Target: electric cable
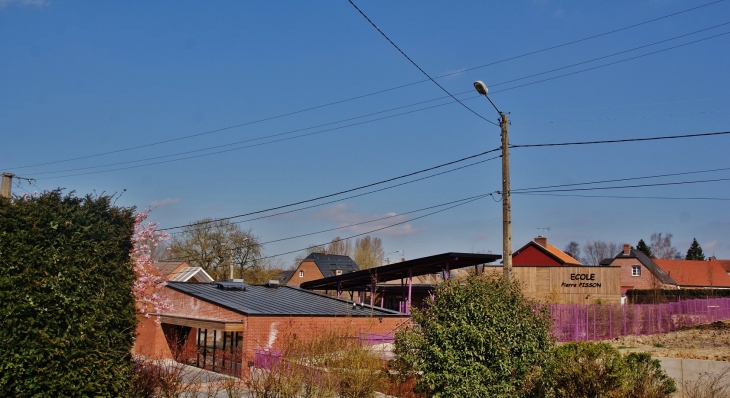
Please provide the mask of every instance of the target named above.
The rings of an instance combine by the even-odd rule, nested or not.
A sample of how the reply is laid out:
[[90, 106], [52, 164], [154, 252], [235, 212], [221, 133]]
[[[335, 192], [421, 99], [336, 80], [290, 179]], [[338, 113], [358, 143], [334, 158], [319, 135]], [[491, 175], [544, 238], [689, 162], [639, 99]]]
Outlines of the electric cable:
[[647, 184], [629, 185], [619, 186], [599, 187], [581, 188], [559, 189], [541, 190], [517, 191], [511, 193], [517, 194], [540, 193], [565, 192], [585, 191], [602, 190], [617, 189], [640, 188], [647, 187], [666, 186], [681, 185], [703, 183], [715, 182], [730, 181], [730, 178], [720, 178], [716, 179], [712, 179], [689, 181], [673, 182], [661, 183]]
[[447, 90], [426, 72], [402, 50], [379, 28], [374, 23], [365, 13], [356, 6], [352, 0], [347, 0], [371, 25], [402, 55], [425, 76], [438, 87], [447, 94], [455, 101], [475, 115], [485, 121], [495, 126], [499, 126], [499, 124], [487, 119], [466, 105]]
[[537, 189], [558, 188], [570, 186], [574, 186], [598, 184], [605, 183], [638, 180], [643, 179], [660, 178], [672, 176], [706, 173], [713, 172], [730, 170], [730, 166], [725, 168], [720, 168], [685, 172], [662, 174], [646, 176], [615, 179], [588, 182], [565, 184], [553, 185], [528, 188], [514, 189], [509, 192], [513, 193], [534, 190]]
[[730, 32], [725, 32], [723, 33], [674, 46], [659, 50], [620, 60], [597, 66], [552, 77], [540, 80], [495, 91], [490, 94], [494, 94], [528, 86], [553, 80], [593, 70], [602, 68], [637, 59], [675, 49], [723, 36], [730, 34]]
[[[225, 150], [170, 160], [166, 162], [173, 162], [238, 150], [319, 134], [326, 132], [382, 120], [430, 109], [450, 104], [453, 102], [446, 103], [365, 121], [295, 136], [284, 139], [273, 140], [258, 144], [248, 145], [230, 149], [230, 145], [236, 145], [294, 133], [311, 129], [358, 119], [443, 99], [450, 97], [437, 98], [363, 115], [323, 124], [255, 138], [205, 148], [142, 159], [69, 169], [36, 173], [36, 175], [43, 175], [95, 169], [149, 161], [185, 155], [187, 154], [207, 151], [219, 148], [229, 148]], [[596, 58], [567, 66], [536, 74], [490, 85], [492, 87], [567, 68], [627, 52], [694, 34], [729, 24], [729, 22], [718, 25], [632, 49]], [[118, 168], [89, 173], [83, 173], [51, 177], [54, 178], [63, 178], [82, 175], [110, 172], [165, 163], [161, 161], [135, 166]], [[635, 57], [595, 67], [523, 85], [518, 87], [551, 80], [607, 66], [637, 58]], [[708, 38], [654, 52], [638, 56], [641, 57], [705, 40]], [[460, 95], [471, 92], [465, 91], [455, 94]], [[506, 90], [498, 90], [492, 93], [498, 93]], [[729, 32], [709, 38], [721, 36]], [[464, 99], [469, 100], [477, 96]]]
[[[243, 223], [297, 212], [323, 206], [329, 204], [335, 203], [350, 199], [356, 198], [410, 184], [442, 175], [470, 167], [496, 159], [500, 158], [501, 156], [494, 157], [479, 161], [427, 176], [381, 188], [329, 201], [319, 203], [291, 210], [274, 213], [247, 219], [234, 222], [230, 224], [239, 224]], [[177, 235], [187, 231], [170, 232], [169, 235]], [[197, 231], [206, 228], [202, 227], [199, 229], [193, 229], [193, 231]]]
[[325, 195], [288, 204], [228, 217], [218, 218], [204, 222], [187, 224], [180, 226], [158, 229], [161, 231], [211, 223], [213, 222], [227, 220], [266, 212], [311, 202], [331, 197], [382, 184], [404, 178], [419, 174], [458, 163], [494, 152], [498, 151], [502, 148], [497, 148], [480, 153], [424, 169], [372, 183], [334, 193]]
[[[218, 132], [272, 120], [310, 111], [383, 93], [430, 81], [429, 79], [422, 80], [349, 98], [281, 114], [198, 133], [125, 148], [88, 155], [53, 161], [15, 167], [4, 167], [4, 169], [20, 169], [61, 163], [91, 158], [139, 149], [197, 137], [212, 134]], [[637, 27], [720, 3], [725, 0], [719, 0], [690, 8], [617, 29], [560, 44], [529, 52], [470, 68], [437, 76], [436, 79], [446, 77], [489, 66], [510, 61], [597, 38]]]
[[640, 138], [617, 139], [613, 140], [578, 141], [574, 142], [553, 143], [535, 144], [524, 144], [510, 145], [510, 148], [529, 148], [540, 147], [563, 146], [582, 145], [605, 144], [615, 143], [636, 142], [661, 140], [672, 139], [692, 138], [697, 137], [712, 136], [725, 135], [730, 134], [730, 131], [725, 131], [723, 132], [702, 133], [694, 134], [689, 134], [669, 136], [664, 136]]
[[645, 199], [668, 200], [700, 200], [723, 201], [730, 201], [730, 198], [706, 197], [674, 197], [652, 196], [626, 196], [604, 195], [589, 195], [567, 194], [532, 193], [528, 192], [520, 192], [520, 194], [539, 196], [569, 197], [598, 198], [608, 198], [631, 199]]

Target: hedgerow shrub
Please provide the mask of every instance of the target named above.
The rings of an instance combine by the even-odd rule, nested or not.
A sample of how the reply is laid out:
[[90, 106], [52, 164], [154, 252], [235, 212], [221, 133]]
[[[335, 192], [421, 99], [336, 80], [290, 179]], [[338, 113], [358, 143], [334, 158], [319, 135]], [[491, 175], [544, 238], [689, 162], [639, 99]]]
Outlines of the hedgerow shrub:
[[552, 320], [547, 309], [524, 297], [518, 283], [507, 283], [497, 276], [478, 276], [459, 281], [451, 280], [437, 286], [434, 298], [424, 310], [413, 310], [413, 327], [399, 331], [396, 336], [396, 359], [392, 365], [402, 373], [418, 375], [416, 390], [434, 397], [481, 397], [526, 396], [526, 388], [533, 388], [532, 383], [550, 358], [553, 342], [550, 332]]
[[131, 373], [131, 352], [136, 324], [134, 301], [131, 290], [135, 275], [129, 258], [134, 221], [133, 209], [114, 207], [109, 196], [80, 198], [54, 191], [36, 197], [8, 199], [0, 198], [0, 396], [27, 397], [96, 396], [128, 396]]
[[651, 359], [650, 354], [634, 353], [622, 356], [617, 349], [606, 343], [578, 342], [562, 344], [555, 349], [552, 361], [543, 377], [548, 387], [544, 396], [569, 397], [621, 398], [625, 397], [640, 398], [664, 398], [676, 391], [675, 381], [663, 371], [658, 360]]

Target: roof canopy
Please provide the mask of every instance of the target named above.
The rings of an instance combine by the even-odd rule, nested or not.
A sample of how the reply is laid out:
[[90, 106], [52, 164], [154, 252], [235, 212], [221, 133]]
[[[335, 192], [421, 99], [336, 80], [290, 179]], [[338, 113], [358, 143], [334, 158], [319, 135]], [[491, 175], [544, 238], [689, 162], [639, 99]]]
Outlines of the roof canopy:
[[488, 263], [501, 259], [502, 255], [470, 253], [457, 253], [451, 252], [387, 265], [307, 282], [301, 284], [302, 289], [333, 290], [340, 289], [347, 290], [364, 287], [374, 281], [377, 283], [422, 275], [438, 273], [446, 269], [447, 265], [450, 270]]
[[[272, 287], [245, 284], [238, 282], [195, 283], [175, 282], [168, 282], [167, 287], [177, 291], [238, 313], [253, 316], [351, 316], [355, 317], [384, 316], [404, 316], [396, 311], [360, 304], [354, 305], [353, 302], [298, 288], [286, 286]], [[240, 285], [242, 289], [232, 289], [233, 285]]]

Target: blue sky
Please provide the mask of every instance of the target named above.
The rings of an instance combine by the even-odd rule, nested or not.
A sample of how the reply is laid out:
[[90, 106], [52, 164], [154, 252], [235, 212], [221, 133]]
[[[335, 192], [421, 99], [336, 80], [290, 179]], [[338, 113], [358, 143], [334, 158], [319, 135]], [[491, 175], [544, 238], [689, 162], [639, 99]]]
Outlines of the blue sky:
[[[299, 2], [79, 2], [0, 0], [0, 124], [3, 140], [0, 169], [38, 180], [13, 189], [17, 193], [63, 188], [79, 193], [123, 193], [117, 205], [154, 208], [152, 219], [169, 228], [207, 217], [222, 217], [251, 212], [349, 189], [483, 152], [499, 147], [499, 130], [446, 98], [394, 111], [383, 111], [445, 96], [433, 83], [425, 82], [339, 104], [184, 139], [179, 138], [286, 114], [423, 80], [422, 74], [390, 45], [347, 1]], [[438, 82], [483, 116], [496, 122], [497, 115], [484, 98], [475, 98], [471, 82], [483, 79], [500, 109], [511, 114], [511, 144], [599, 140], [729, 131], [730, 91], [730, 34], [562, 78], [557, 76], [730, 32], [730, 18], [730, 2], [724, 1], [612, 34], [509, 61], [440, 78]], [[357, 2], [358, 6], [424, 70], [434, 77], [456, 72], [654, 19], [711, 2], [663, 1], [576, 2], [546, 0], [515, 2]], [[387, 252], [403, 250], [407, 259], [450, 251], [501, 251], [501, 205], [489, 197], [417, 220], [423, 213], [400, 214], [500, 189], [500, 163], [497, 159], [407, 185], [310, 209], [242, 224], [265, 242], [394, 215], [390, 219], [265, 245], [270, 256], [401, 222], [405, 223], [372, 234], [382, 238]], [[515, 250], [550, 226], [548, 241], [561, 248], [570, 241], [602, 240], [633, 244], [655, 232], [673, 233], [675, 246], [684, 253], [695, 236], [707, 254], [730, 259], [730, 217], [728, 201], [521, 195], [513, 195], [513, 238]], [[512, 189], [728, 168], [729, 136], [552, 148], [516, 148], [511, 151]], [[728, 181], [582, 192], [560, 192], [569, 195], [730, 198]], [[728, 170], [617, 183], [613, 186], [729, 178]], [[623, 54], [509, 83], [499, 84], [705, 29], [709, 30]], [[552, 77], [556, 79], [498, 92]], [[240, 142], [282, 133], [277, 138]], [[384, 112], [346, 122], [339, 121], [379, 112]], [[295, 255], [280, 257], [288, 265]], [[399, 115], [434, 105], [442, 106]], [[308, 133], [316, 134], [272, 142]]]

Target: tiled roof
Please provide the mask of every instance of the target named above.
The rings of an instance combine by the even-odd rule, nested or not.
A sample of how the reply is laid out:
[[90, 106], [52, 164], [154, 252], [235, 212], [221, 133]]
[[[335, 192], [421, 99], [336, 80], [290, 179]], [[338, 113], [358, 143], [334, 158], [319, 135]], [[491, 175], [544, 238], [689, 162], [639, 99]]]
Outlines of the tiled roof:
[[558, 258], [567, 265], [582, 265], [581, 262], [554, 246], [549, 244], [548, 243], [546, 249], [553, 255]]
[[670, 277], [676, 281], [679, 286], [700, 287], [730, 287], [730, 276], [717, 261], [674, 260], [654, 259], [653, 261], [667, 273]]
[[728, 273], [730, 273], [730, 260], [710, 260], [717, 263]]
[[652, 259], [642, 252], [638, 250], [634, 249], [630, 249], [629, 254], [624, 254], [623, 250], [616, 255], [615, 259], [628, 258], [635, 258], [651, 272], [660, 282], [664, 284], [677, 285], [677, 282], [655, 263]]
[[289, 286], [272, 287], [252, 285], [244, 285], [246, 290], [227, 290], [219, 289], [216, 283], [192, 283], [168, 282], [167, 287], [227, 309], [248, 315], [317, 316], [384, 316], [405, 315], [391, 310], [359, 304], [353, 309], [353, 302]]
[[360, 270], [358, 266], [349, 256], [318, 253], [312, 253], [303, 260], [313, 260], [322, 274], [324, 278], [336, 275], [336, 270], [341, 270], [343, 274]]
[[176, 269], [186, 262], [183, 261], [160, 261], [155, 264], [155, 266], [160, 272], [165, 278]]

